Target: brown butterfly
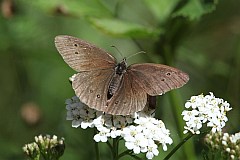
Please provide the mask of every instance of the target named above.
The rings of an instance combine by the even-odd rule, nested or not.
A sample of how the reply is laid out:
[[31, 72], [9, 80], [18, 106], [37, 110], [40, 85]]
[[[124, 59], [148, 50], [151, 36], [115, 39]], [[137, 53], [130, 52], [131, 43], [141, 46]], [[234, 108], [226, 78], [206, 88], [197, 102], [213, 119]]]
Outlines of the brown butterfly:
[[113, 115], [127, 115], [143, 110], [147, 102], [147, 95], [154, 96], [164, 94], [164, 93], [173, 89], [178, 88], [186, 84], [189, 79], [187, 74], [175, 68], [166, 65], [149, 63], [138, 64], [134, 64], [127, 67], [126, 58], [125, 58], [119, 63], [117, 63], [115, 58], [105, 51], [87, 42], [71, 36], [62, 35], [55, 37], [55, 46], [67, 64], [73, 69], [78, 72], [74, 78], [72, 86], [76, 94], [80, 100], [91, 108]]

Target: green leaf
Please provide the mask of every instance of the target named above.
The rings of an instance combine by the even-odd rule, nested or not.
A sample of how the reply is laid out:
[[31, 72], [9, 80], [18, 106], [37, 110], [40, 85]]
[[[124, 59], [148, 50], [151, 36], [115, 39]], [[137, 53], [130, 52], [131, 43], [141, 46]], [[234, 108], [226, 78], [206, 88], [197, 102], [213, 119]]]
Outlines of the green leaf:
[[162, 33], [162, 30], [148, 27], [138, 24], [125, 21], [117, 19], [109, 19], [105, 18], [101, 19], [97, 18], [89, 18], [90, 23], [101, 31], [112, 36], [125, 37], [137, 38], [142, 37], [155, 37]]
[[154, 15], [158, 20], [161, 24], [163, 22], [169, 17], [176, 6], [178, 4], [179, 0], [145, 0], [146, 5], [148, 6]]
[[189, 18], [191, 20], [199, 19], [199, 18], [205, 14], [209, 13], [215, 10], [216, 6], [216, 5], [218, 2], [218, 0], [189, 0], [186, 4], [177, 10], [173, 15], [174, 16], [183, 16]]
[[66, 12], [66, 13], [75, 17], [86, 16], [95, 16], [99, 17], [104, 16], [112, 16], [112, 15], [111, 11], [107, 9], [101, 1], [97, 0], [82, 0], [78, 1], [74, 0], [47, 0], [49, 1], [43, 0], [33, 0], [35, 1], [31, 1], [30, 3], [45, 11], [46, 12], [53, 12], [60, 8]]

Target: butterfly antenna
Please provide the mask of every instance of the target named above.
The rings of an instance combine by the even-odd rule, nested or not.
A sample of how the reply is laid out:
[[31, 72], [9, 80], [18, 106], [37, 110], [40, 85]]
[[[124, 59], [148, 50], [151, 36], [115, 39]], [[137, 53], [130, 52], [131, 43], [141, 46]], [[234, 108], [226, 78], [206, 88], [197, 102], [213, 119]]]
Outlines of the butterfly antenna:
[[112, 45], [111, 47], [115, 48], [121, 56], [123, 58], [124, 57], [122, 53], [120, 51], [116, 46]]
[[144, 51], [140, 51], [136, 53], [127, 57], [126, 59], [128, 59], [138, 54], [143, 53], [147, 53]]

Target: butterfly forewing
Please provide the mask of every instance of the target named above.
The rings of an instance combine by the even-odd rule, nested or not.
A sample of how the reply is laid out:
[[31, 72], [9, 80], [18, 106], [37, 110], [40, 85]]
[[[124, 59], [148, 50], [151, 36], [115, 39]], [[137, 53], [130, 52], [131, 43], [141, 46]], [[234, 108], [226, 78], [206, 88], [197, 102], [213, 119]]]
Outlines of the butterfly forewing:
[[134, 80], [138, 83], [140, 87], [144, 89], [146, 93], [152, 96], [163, 94], [168, 91], [178, 88], [182, 86], [188, 82], [189, 78], [187, 74], [173, 67], [168, 66], [160, 64], [144, 63], [142, 64], [134, 64], [130, 66], [129, 67], [127, 71], [127, 72], [131, 72], [134, 76]]
[[132, 74], [133, 73], [124, 73], [122, 81], [118, 89], [111, 99], [110, 100], [108, 105], [105, 109], [104, 111], [109, 114], [118, 115], [127, 115], [135, 113], [133, 112], [141, 111], [145, 106], [147, 102], [147, 95], [145, 91], [140, 87], [139, 86], [136, 82]]
[[55, 38], [55, 45], [57, 49], [63, 58], [64, 60], [70, 67], [79, 72], [82, 71], [98, 70], [110, 68], [114, 68], [116, 64], [116, 61], [114, 57], [109, 54], [105, 51], [87, 42], [71, 36], [60, 35]]
[[77, 74], [74, 78], [72, 85], [74, 90], [76, 94], [82, 102], [89, 106], [91, 108], [98, 109], [96, 110], [102, 111], [105, 109], [107, 102], [107, 98], [108, 86], [112, 77], [114, 73], [114, 69], [108, 69], [104, 70], [96, 70], [85, 72], [81, 72]]

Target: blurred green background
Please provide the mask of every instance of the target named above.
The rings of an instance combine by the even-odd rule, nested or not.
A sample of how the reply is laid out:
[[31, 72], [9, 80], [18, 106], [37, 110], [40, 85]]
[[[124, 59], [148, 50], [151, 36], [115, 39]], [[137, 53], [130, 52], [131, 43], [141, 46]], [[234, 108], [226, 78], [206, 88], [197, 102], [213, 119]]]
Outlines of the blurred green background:
[[[75, 36], [95, 44], [113, 54], [119, 60], [123, 59], [120, 55], [111, 45], [116, 46], [125, 57], [143, 50], [147, 54], [139, 54], [128, 60], [128, 64], [145, 62], [162, 63], [177, 67], [189, 74], [190, 78], [189, 83], [180, 89], [168, 93], [158, 98], [158, 107], [156, 116], [164, 121], [167, 128], [171, 130], [171, 136], [175, 143], [168, 148], [173, 148], [181, 139], [181, 128], [183, 124], [181, 114], [185, 101], [193, 95], [213, 93], [229, 102], [234, 109], [228, 114], [229, 120], [225, 131], [231, 133], [239, 132], [240, 94], [240, 0], [223, 0], [219, 1], [213, 0], [173, 0], [169, 1], [161, 0], [70, 0], [1, 0], [0, 27], [0, 114], [0, 159], [12, 160], [23, 159], [22, 146], [33, 141], [35, 136], [41, 134], [54, 134], [60, 137], [65, 137], [66, 145], [65, 153], [62, 159], [80, 160], [89, 159], [94, 159], [93, 131], [89, 129], [85, 130], [72, 128], [70, 121], [66, 121], [65, 99], [73, 97], [74, 93], [69, 83], [68, 78], [75, 73], [61, 58], [54, 45], [54, 37], [61, 34]], [[173, 159], [188, 159], [201, 158], [201, 152], [203, 148], [201, 137], [196, 137], [188, 143], [174, 155]], [[110, 153], [104, 144], [100, 144], [102, 158], [106, 160]], [[164, 152], [161, 148], [158, 158], [163, 158], [170, 151]]]

